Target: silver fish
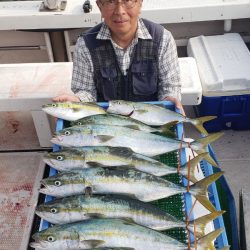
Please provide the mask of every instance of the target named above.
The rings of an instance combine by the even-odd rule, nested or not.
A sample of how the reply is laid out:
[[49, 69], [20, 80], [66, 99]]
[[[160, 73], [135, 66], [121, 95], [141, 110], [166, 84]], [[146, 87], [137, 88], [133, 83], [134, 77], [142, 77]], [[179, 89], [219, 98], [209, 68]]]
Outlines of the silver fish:
[[[62, 146], [71, 147], [94, 146], [128, 147], [136, 153], [142, 154], [148, 156], [154, 156], [177, 150], [181, 148], [187, 148], [189, 147], [198, 153], [202, 153], [207, 152], [206, 146], [223, 135], [221, 132], [212, 134], [204, 138], [199, 139], [193, 142], [189, 143], [175, 139], [170, 138], [141, 131], [122, 127], [107, 125], [85, 125], [87, 126], [73, 127], [66, 128], [57, 132], [52, 139], [51, 142]], [[214, 160], [207, 154], [206, 160], [210, 162], [213, 166], [217, 166]]]
[[[79, 194], [83, 194], [86, 190], [91, 189], [92, 194], [115, 194], [126, 195], [139, 200], [147, 202], [165, 198], [180, 193], [187, 193], [187, 188], [173, 183], [159, 177], [143, 172], [125, 168], [117, 168], [113, 169], [107, 168], [91, 168], [89, 169], [73, 170], [69, 172], [63, 172], [53, 176], [44, 179], [40, 182], [44, 187], [40, 189], [40, 192], [49, 195], [57, 197], [62, 197]], [[208, 210], [212, 212], [216, 211], [215, 209], [206, 196], [207, 192], [207, 187], [221, 176], [224, 172], [218, 172], [204, 179], [203, 179], [191, 186], [189, 192], [197, 198]]]
[[107, 112], [115, 114], [125, 115], [149, 125], [156, 126], [160, 126], [173, 121], [180, 122], [187, 122], [192, 124], [202, 133], [206, 135], [208, 134], [203, 125], [204, 122], [212, 120], [216, 118], [215, 116], [209, 116], [192, 119], [184, 116], [179, 113], [170, 110], [164, 107], [147, 103], [135, 102], [126, 101], [122, 100], [115, 100], [113, 101], [109, 101], [109, 106]]
[[[158, 231], [181, 227], [182, 228], [187, 229], [187, 223], [183, 220], [177, 219], [173, 216], [153, 205], [123, 196], [114, 196], [110, 195], [102, 196], [96, 196], [89, 197], [85, 195], [80, 195], [76, 196], [72, 196], [54, 200], [40, 205], [36, 209], [36, 214], [53, 224], [62, 224], [75, 222], [93, 218], [119, 218], [133, 221], [137, 224], [145, 226]], [[196, 230], [196, 236], [199, 238], [205, 235], [205, 229], [206, 225], [215, 219], [220, 215], [224, 213], [224, 211], [218, 211], [201, 217], [188, 224], [188, 230], [194, 232], [194, 223]]]
[[119, 126], [127, 127], [133, 129], [139, 130], [151, 133], [157, 132], [162, 133], [171, 137], [176, 137], [176, 135], [172, 132], [170, 130], [171, 127], [176, 124], [176, 122], [170, 123], [167, 124], [159, 128], [154, 128], [147, 125], [139, 121], [132, 118], [119, 115], [106, 114], [103, 114], [99, 115], [95, 115], [87, 117], [84, 118], [73, 122], [71, 122], [71, 126], [82, 126], [92, 124], [97, 124]]
[[74, 121], [82, 118], [85, 117], [98, 114], [105, 114], [106, 112], [105, 110], [98, 105], [94, 103], [86, 102], [56, 102], [58, 103], [54, 103], [43, 105], [42, 110], [48, 114], [53, 116], [59, 118], [69, 121]]
[[[113, 167], [126, 166], [137, 169], [137, 170], [148, 173], [158, 176], [162, 176], [174, 173], [177, 173], [177, 169], [173, 167], [167, 165], [161, 162], [143, 155], [137, 154], [128, 148], [114, 147], [84, 147], [80, 148], [71, 149], [65, 148], [59, 151], [54, 152], [50, 152], [44, 155], [43, 160], [46, 163], [50, 166], [60, 171], [69, 171], [73, 169], [89, 168], [101, 166], [102, 167]], [[195, 173], [195, 168], [202, 159], [207, 156], [207, 153], [203, 153], [194, 158], [188, 163], [184, 164], [180, 169], [180, 174], [187, 177], [188, 175], [188, 167], [190, 164], [190, 174], [189, 178], [192, 182], [196, 182]]]
[[[117, 247], [127, 247], [136, 250], [150, 250], [154, 249], [161, 250], [185, 250], [188, 248], [187, 244], [182, 243], [171, 237], [148, 228], [126, 221], [118, 219], [95, 219], [74, 223], [61, 225], [57, 225], [40, 232], [35, 233], [32, 237], [36, 242], [30, 243], [30, 247], [41, 249], [66, 250], [67, 249], [83, 249]], [[220, 235], [223, 229], [218, 229], [198, 240], [197, 245], [197, 250], [207, 250], [214, 249], [212, 242], [214, 240]], [[195, 249], [194, 244], [191, 244], [191, 250]]]

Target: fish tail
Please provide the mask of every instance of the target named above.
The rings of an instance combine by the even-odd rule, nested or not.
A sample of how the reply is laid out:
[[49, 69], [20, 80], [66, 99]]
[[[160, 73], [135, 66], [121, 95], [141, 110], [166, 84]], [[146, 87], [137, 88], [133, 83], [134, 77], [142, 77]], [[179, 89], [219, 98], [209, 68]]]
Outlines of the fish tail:
[[[214, 133], [202, 138], [198, 139], [195, 141], [190, 143], [190, 147], [199, 154], [201, 153], [208, 152], [208, 150], [207, 145], [221, 137], [224, 133], [222, 132], [217, 132], [219, 133]], [[212, 157], [209, 154], [204, 157], [207, 161], [208, 162], [213, 166], [218, 167], [218, 165]]]
[[198, 131], [205, 135], [208, 135], [208, 133], [204, 127], [203, 124], [204, 123], [206, 122], [214, 119], [218, 117], [214, 116], [203, 116], [205, 117], [201, 117], [193, 119], [189, 119], [190, 122], [196, 127]]
[[176, 138], [176, 134], [175, 133], [171, 131], [171, 128], [177, 124], [179, 122], [177, 121], [173, 121], [168, 123], [167, 123], [160, 127], [160, 132], [167, 136], [168, 137], [172, 138]]
[[214, 182], [222, 176], [224, 172], [222, 170], [221, 172], [217, 172], [197, 182], [193, 185], [190, 188], [190, 193], [206, 208], [211, 212], [215, 212], [217, 211], [216, 209], [209, 200], [207, 196], [207, 190], [208, 186]]
[[[186, 177], [188, 179], [194, 183], [196, 183], [198, 181], [195, 176], [195, 171], [196, 167], [202, 159], [203, 159], [209, 154], [206, 152], [201, 154], [200, 154], [195, 157], [196, 158], [191, 159], [189, 163], [184, 164], [180, 169], [180, 173]], [[190, 172], [188, 177], [188, 168], [190, 165]]]
[[[221, 229], [216, 229], [218, 230], [213, 231], [199, 239], [197, 243], [199, 249], [214, 250], [216, 249], [213, 242], [224, 230], [225, 229], [219, 228]], [[194, 247], [193, 245], [192, 247]]]
[[195, 226], [195, 235], [198, 237], [196, 238], [200, 238], [204, 236], [205, 236], [205, 229], [207, 224], [216, 219], [216, 218], [226, 212], [224, 211], [217, 211], [213, 212], [204, 216], [198, 218], [189, 223], [189, 227], [191, 224], [192, 229], [191, 230], [192, 232]]

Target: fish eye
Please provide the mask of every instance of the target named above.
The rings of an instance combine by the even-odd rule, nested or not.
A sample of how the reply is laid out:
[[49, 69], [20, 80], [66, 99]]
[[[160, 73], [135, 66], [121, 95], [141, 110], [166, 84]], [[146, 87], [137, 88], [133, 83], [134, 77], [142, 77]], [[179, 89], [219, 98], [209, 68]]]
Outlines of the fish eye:
[[48, 236], [47, 240], [50, 242], [54, 242], [55, 240], [56, 239], [52, 236]]
[[51, 208], [50, 212], [51, 210], [51, 214], [52, 212], [53, 214], [57, 213], [57, 209], [55, 208]]
[[64, 159], [64, 157], [60, 155], [58, 156], [57, 157], [58, 162], [59, 161], [63, 161]]
[[77, 125], [82, 125], [82, 123], [81, 122], [77, 122]]
[[52, 107], [56, 107], [57, 105], [53, 103], [52, 106]]
[[55, 186], [61, 186], [61, 182], [59, 181], [55, 181], [54, 185], [55, 183]]
[[67, 132], [66, 130], [64, 134], [66, 135], [70, 135], [70, 131], [67, 130]]

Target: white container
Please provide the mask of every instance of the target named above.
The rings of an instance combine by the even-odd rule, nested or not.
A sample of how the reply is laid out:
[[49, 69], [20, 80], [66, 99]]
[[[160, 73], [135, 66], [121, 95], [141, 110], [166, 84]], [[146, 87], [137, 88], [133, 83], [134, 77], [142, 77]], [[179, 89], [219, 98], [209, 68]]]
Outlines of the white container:
[[213, 36], [200, 36], [189, 39], [187, 48], [188, 56], [195, 57], [202, 86], [202, 90], [203, 96], [226, 96], [250, 94], [250, 53], [248, 49], [240, 35], [236, 33]]
[[181, 86], [182, 84], [181, 91], [182, 99], [181, 101], [183, 105], [198, 105], [201, 103], [202, 93], [202, 89], [198, 71], [195, 59], [191, 57], [185, 57], [183, 58], [179, 58], [180, 71], [181, 77]]

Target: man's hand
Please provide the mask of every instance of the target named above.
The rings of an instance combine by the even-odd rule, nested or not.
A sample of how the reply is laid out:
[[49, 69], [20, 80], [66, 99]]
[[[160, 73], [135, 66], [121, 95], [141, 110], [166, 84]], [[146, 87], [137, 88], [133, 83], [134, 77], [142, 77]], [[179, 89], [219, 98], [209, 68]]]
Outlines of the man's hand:
[[57, 96], [52, 99], [53, 102], [80, 102], [80, 99], [78, 97], [74, 95], [69, 95], [65, 94], [63, 95]]
[[172, 97], [165, 97], [164, 100], [173, 102], [175, 104], [176, 108], [177, 108], [179, 109], [181, 114], [184, 116], [186, 116], [185, 113], [185, 112], [181, 103], [179, 100], [179, 99]]

